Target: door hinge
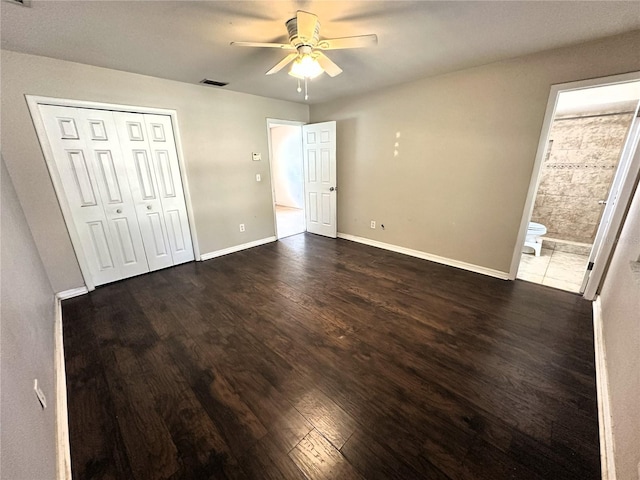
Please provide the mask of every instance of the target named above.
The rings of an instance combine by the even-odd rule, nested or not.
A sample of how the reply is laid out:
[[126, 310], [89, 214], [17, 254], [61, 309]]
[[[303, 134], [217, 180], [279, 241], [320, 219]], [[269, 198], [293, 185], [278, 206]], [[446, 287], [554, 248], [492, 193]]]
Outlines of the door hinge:
[[593, 262], [589, 262], [587, 267], [587, 271], [592, 271], [594, 266], [594, 263]]

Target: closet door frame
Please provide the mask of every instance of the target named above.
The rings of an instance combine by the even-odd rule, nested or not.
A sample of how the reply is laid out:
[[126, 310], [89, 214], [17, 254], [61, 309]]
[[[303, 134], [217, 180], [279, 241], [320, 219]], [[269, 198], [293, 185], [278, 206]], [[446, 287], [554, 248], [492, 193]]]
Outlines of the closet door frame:
[[183, 155], [177, 115], [175, 110], [86, 101], [29, 95], [25, 96], [50, 176], [77, 259], [86, 287], [90, 291], [95, 289], [88, 261], [80, 240], [80, 236], [73, 221], [72, 211], [66, 199], [65, 192], [62, 181], [58, 173], [52, 149], [49, 143], [43, 120], [38, 105], [45, 105], [93, 109], [146, 114], [164, 115], [170, 117], [174, 136], [180, 174], [182, 184], [194, 255], [196, 261], [201, 260], [197, 238], [191, 198]]

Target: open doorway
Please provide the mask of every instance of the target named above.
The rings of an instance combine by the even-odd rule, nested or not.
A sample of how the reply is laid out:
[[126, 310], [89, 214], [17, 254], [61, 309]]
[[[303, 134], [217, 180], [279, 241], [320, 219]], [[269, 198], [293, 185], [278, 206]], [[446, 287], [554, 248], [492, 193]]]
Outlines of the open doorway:
[[305, 232], [306, 226], [302, 139], [302, 123], [271, 119], [267, 121], [269, 138], [271, 175], [277, 239]]
[[598, 249], [598, 233], [607, 221], [607, 203], [617, 179], [625, 172], [632, 155], [629, 143], [637, 143], [637, 137], [634, 133], [640, 98], [640, 81], [602, 85], [558, 92], [554, 113], [545, 137], [544, 154], [537, 171], [537, 184], [517, 273], [517, 278], [577, 293], [584, 290], [588, 271], [592, 266], [593, 251]]

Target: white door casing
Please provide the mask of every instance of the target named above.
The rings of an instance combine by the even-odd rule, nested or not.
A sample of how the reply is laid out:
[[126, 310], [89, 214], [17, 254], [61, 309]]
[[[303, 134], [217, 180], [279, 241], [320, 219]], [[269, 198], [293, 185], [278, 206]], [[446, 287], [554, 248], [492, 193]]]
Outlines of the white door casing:
[[635, 184], [639, 169], [638, 162], [633, 160], [639, 148], [640, 136], [640, 101], [637, 107], [623, 147], [617, 169], [611, 186], [589, 258], [588, 268], [585, 273], [580, 291], [589, 301], [594, 299], [606, 269], [606, 264], [613, 250], [618, 231], [621, 226], [621, 213], [617, 209], [619, 201], [628, 202], [627, 196], [632, 184]]
[[305, 184], [305, 200], [307, 231], [313, 233], [333, 238], [337, 238], [337, 180], [336, 157], [336, 121], [331, 121], [303, 126], [303, 149]]
[[162, 115], [148, 115], [144, 115], [147, 131], [147, 136], [153, 165], [163, 212], [169, 244], [174, 264], [186, 263], [193, 260], [194, 256], [184, 195], [180, 173], [178, 166], [177, 152], [170, 117]]
[[[595, 78], [562, 84], [552, 85], [550, 91], [543, 123], [528, 191], [521, 219], [518, 235], [514, 247], [508, 279], [512, 280], [516, 278], [522, 254], [522, 249], [533, 210], [539, 182], [542, 164], [547, 152], [550, 128], [556, 111], [556, 106], [559, 96], [563, 92], [636, 81], [640, 80], [640, 72], [632, 72], [628, 73], [599, 78]], [[624, 198], [630, 187], [628, 185], [631, 180], [627, 178], [626, 185], [622, 189], [612, 220], [616, 222], [623, 216], [624, 211], [628, 206], [629, 198]], [[596, 291], [590, 293], [590, 286], [585, 289], [584, 297], [592, 301]], [[599, 264], [608, 263], [608, 258], [603, 258], [604, 262]], [[596, 264], [594, 268], [594, 274], [599, 268]], [[606, 238], [603, 243], [608, 243]], [[596, 283], [591, 282], [593, 287]]]
[[65, 186], [64, 191], [67, 203], [72, 213], [72, 220], [80, 238], [83, 252], [86, 256], [94, 285], [99, 285], [147, 272], [148, 267], [135, 213], [131, 207], [131, 194], [125, 173], [122, 169], [121, 153], [112, 119], [108, 118], [112, 112], [91, 112], [80, 109], [47, 105], [40, 105], [39, 107], [59, 177]]
[[[276, 159], [274, 150], [276, 146], [273, 139], [273, 128], [277, 127], [286, 126], [295, 127], [299, 137], [299, 160], [302, 171], [301, 181], [302, 195], [302, 205], [303, 211], [305, 206], [304, 179], [304, 173], [303, 148], [302, 141], [303, 135], [302, 128], [305, 122], [267, 118], [267, 134], [269, 157], [269, 166], [271, 186], [273, 217], [276, 238], [281, 238], [278, 228], [277, 202], [276, 199], [276, 184], [277, 180], [276, 169], [274, 164]], [[306, 232], [306, 211], [304, 211], [304, 223]]]
[[135, 113], [113, 112], [115, 122], [122, 148], [124, 163], [128, 176], [133, 197], [133, 201], [137, 215], [149, 265], [149, 269], [153, 271], [174, 265], [169, 242], [167, 232], [154, 164], [147, 138], [148, 135], [144, 115]]

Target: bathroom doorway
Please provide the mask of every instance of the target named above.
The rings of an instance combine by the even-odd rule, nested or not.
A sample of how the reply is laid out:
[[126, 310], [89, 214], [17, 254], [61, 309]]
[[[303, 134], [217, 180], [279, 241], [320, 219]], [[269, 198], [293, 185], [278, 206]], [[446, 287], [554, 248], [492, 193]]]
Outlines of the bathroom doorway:
[[267, 120], [270, 154], [270, 163], [276, 234], [278, 239], [305, 232], [306, 228], [306, 222], [304, 192], [303, 156], [302, 143], [302, 123], [280, 120]]
[[580, 294], [586, 285], [585, 272], [593, 265], [591, 256], [613, 182], [622, 165], [631, 160], [622, 154], [631, 150], [624, 145], [638, 140], [631, 130], [638, 113], [640, 98], [640, 81], [634, 81], [559, 92], [554, 114], [548, 132], [544, 153], [538, 173], [538, 180], [526, 236], [517, 271], [517, 278]]

